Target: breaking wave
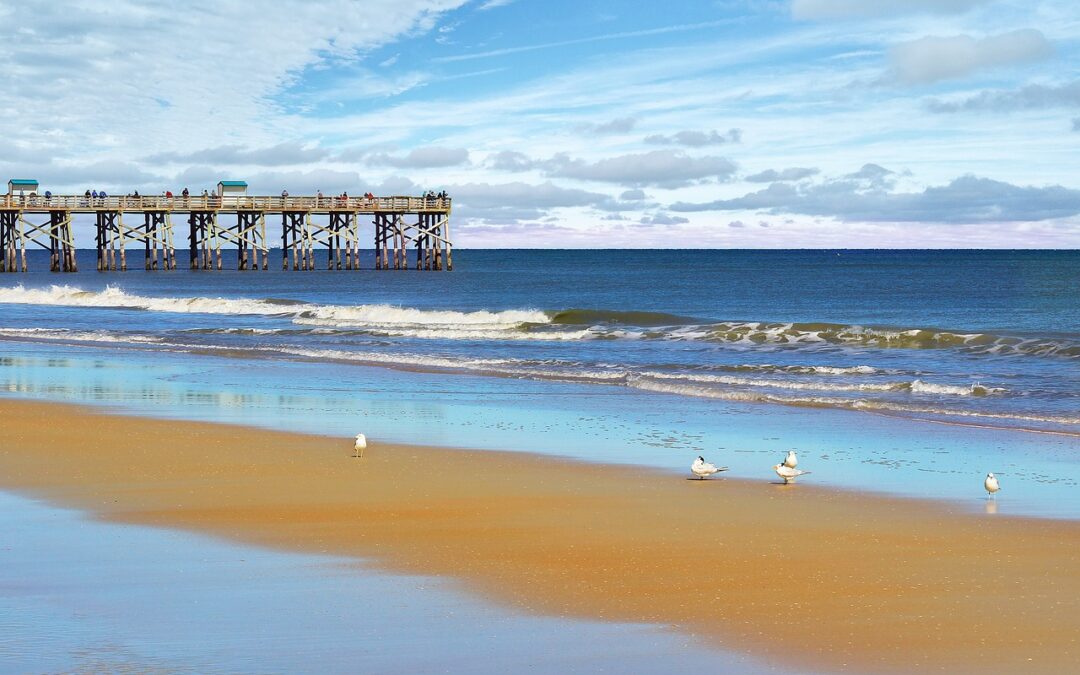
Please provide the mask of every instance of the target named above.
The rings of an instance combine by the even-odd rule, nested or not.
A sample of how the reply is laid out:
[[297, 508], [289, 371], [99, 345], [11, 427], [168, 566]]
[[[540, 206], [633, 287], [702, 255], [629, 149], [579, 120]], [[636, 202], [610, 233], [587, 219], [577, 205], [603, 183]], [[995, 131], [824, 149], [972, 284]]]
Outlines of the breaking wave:
[[28, 328], [0, 328], [0, 337], [6, 337], [14, 339], [21, 339], [53, 341], [57, 340], [78, 342], [124, 344], [135, 343], [158, 344], [162, 342], [161, 338], [155, 336], [127, 333], [117, 333], [102, 331], [84, 331], [65, 329]]
[[89, 291], [66, 285], [53, 285], [46, 289], [27, 288], [19, 286], [0, 289], [0, 303], [131, 309], [172, 313], [235, 315], [254, 315], [290, 318], [295, 324], [340, 327], [408, 328], [438, 332], [438, 327], [445, 329], [466, 329], [468, 333], [485, 334], [494, 331], [515, 330], [527, 323], [548, 323], [548, 314], [533, 310], [478, 311], [464, 312], [445, 310], [425, 310], [381, 304], [348, 306], [340, 305], [321, 305], [277, 298], [261, 299], [210, 297], [155, 297], [130, 294], [112, 285], [101, 291]]
[[[1048, 356], [1080, 359], [1080, 338], [1008, 335], [925, 328], [896, 328], [813, 322], [778, 322], [708, 321], [702, 319], [652, 312], [575, 309], [556, 311], [522, 309], [457, 311], [444, 309], [423, 309], [382, 304], [341, 305], [319, 304], [281, 298], [155, 297], [131, 294], [112, 286], [96, 292], [65, 285], [54, 285], [47, 288], [26, 288], [21, 285], [0, 289], [0, 303], [132, 309], [159, 312], [273, 317], [288, 320], [293, 324], [332, 331], [352, 330], [375, 336], [443, 340], [537, 340], [541, 341], [642, 340], [679, 341], [732, 345], [741, 348], [849, 347], [859, 349], [936, 349], [959, 350], [969, 354]], [[803, 372], [791, 366], [789, 373], [852, 375], [858, 370], [813, 365]]]

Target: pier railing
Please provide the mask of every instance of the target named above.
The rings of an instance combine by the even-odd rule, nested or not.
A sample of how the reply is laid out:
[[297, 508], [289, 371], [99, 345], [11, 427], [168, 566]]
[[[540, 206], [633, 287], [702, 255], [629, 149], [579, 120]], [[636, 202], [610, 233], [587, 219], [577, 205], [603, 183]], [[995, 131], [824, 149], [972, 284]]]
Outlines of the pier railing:
[[321, 196], [225, 196], [209, 195], [171, 196], [157, 195], [90, 197], [83, 195], [5, 195], [0, 196], [0, 209], [44, 211], [65, 211], [77, 213], [144, 211], [174, 211], [179, 212], [202, 211], [258, 211], [271, 213], [290, 212], [321, 212], [340, 211], [365, 213], [392, 212], [424, 213], [429, 212], [443, 213], [450, 210], [451, 202], [450, 198], [431, 198], [411, 196], [361, 197]]

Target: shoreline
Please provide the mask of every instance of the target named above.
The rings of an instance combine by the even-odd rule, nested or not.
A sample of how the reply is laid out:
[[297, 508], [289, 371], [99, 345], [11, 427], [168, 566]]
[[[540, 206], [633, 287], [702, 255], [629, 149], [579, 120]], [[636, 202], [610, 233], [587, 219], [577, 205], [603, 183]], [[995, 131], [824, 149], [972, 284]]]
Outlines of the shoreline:
[[271, 548], [360, 557], [389, 571], [447, 576], [487, 598], [542, 615], [660, 624], [725, 649], [739, 649], [783, 664], [859, 670], [1066, 668], [1080, 657], [1075, 636], [1080, 626], [1080, 583], [1071, 572], [1080, 560], [1080, 522], [972, 515], [946, 504], [806, 485], [784, 486], [749, 480], [688, 481], [659, 470], [597, 464], [505, 451], [478, 451], [373, 443], [362, 460], [351, 458], [351, 440], [218, 424], [120, 416], [90, 407], [0, 399], [0, 424], [8, 431], [0, 452], [0, 487], [86, 510], [105, 520], [189, 530]]
[[[712, 400], [756, 406], [816, 410], [820, 409], [871, 415], [912, 422], [1013, 433], [1046, 435], [1080, 439], [1080, 429], [1025, 427], [1022, 421], [1061, 425], [1072, 422], [976, 411], [916, 410], [877, 408], [854, 405], [824, 404], [812, 402], [702, 396], [630, 386], [614, 382], [594, 382], [583, 376], [537, 376], [495, 371], [471, 371], [465, 367], [331, 357], [318, 357], [271, 349], [263, 351], [257, 348], [183, 345], [187, 354], [217, 358], [248, 360], [254, 362], [309, 364], [323, 364], [384, 370], [390, 373], [408, 373], [428, 375], [449, 375], [504, 380], [520, 380], [550, 384], [581, 384], [630, 390], [662, 396], [689, 397], [702, 400]], [[13, 337], [0, 335], [0, 343], [114, 351], [119, 349], [152, 353], [155, 348], [172, 345], [133, 342], [122, 345], [72, 339], [54, 339], [23, 336]], [[1013, 426], [993, 424], [979, 421], [986, 419], [1012, 419], [1020, 422]]]

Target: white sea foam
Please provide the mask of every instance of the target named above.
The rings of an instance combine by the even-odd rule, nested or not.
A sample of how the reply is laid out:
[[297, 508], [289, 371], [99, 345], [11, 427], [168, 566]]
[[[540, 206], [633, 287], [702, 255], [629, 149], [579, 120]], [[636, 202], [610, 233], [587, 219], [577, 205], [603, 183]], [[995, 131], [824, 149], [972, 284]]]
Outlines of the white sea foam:
[[257, 350], [320, 360], [343, 361], [370, 365], [414, 367], [424, 369], [456, 370], [479, 374], [498, 375], [512, 377], [529, 377], [553, 380], [589, 381], [603, 383], [619, 382], [626, 377], [625, 371], [583, 367], [578, 364], [551, 362], [532, 362], [515, 359], [473, 358], [388, 352], [356, 351], [287, 347], [262, 347]]
[[545, 312], [531, 310], [476, 311], [466, 312], [443, 310], [425, 310], [385, 305], [336, 306], [331, 304], [304, 309], [300, 318], [320, 322], [324, 325], [351, 326], [376, 326], [380, 325], [397, 326], [473, 326], [483, 328], [497, 328], [514, 327], [527, 323], [547, 323], [551, 320]]
[[48, 288], [26, 288], [21, 285], [0, 289], [0, 303], [85, 307], [138, 309], [161, 312], [181, 313], [278, 315], [292, 311], [290, 307], [264, 300], [240, 298], [172, 297], [152, 297], [130, 294], [117, 287], [109, 286], [101, 291], [89, 291], [66, 285], [53, 285]]
[[646, 378], [629, 378], [627, 386], [647, 391], [685, 396], [735, 401], [774, 403], [798, 406], [835, 408], [899, 414], [990, 419], [1014, 422], [1032, 422], [1061, 425], [1080, 425], [1080, 417], [1065, 415], [1043, 415], [1015, 412], [998, 412], [917, 405], [900, 402], [875, 399], [816, 396], [793, 396], [752, 391], [723, 389], [657, 381]]
[[476, 311], [425, 310], [381, 304], [351, 306], [292, 303], [261, 299], [209, 297], [155, 297], [130, 294], [112, 285], [101, 291], [89, 291], [66, 285], [53, 285], [46, 289], [18, 287], [0, 288], [0, 303], [109, 308], [121, 308], [173, 313], [280, 316], [289, 317], [294, 323], [334, 327], [381, 327], [387, 330], [396, 328], [401, 331], [426, 329], [437, 335], [442, 328], [441, 337], [457, 337], [450, 332], [461, 329], [471, 340], [485, 334], [490, 338], [495, 331], [504, 332], [514, 330], [525, 324], [542, 324], [551, 321], [546, 313], [534, 310]]
[[873, 375], [885, 372], [898, 372], [896, 371], [883, 371], [874, 367], [862, 365], [847, 367], [810, 365], [746, 364], [740, 364], [731, 366], [721, 366], [722, 369], [738, 372], [753, 372], [813, 375], [835, 375], [839, 376], [858, 375]]
[[830, 392], [907, 392], [923, 394], [966, 396], [1004, 393], [1006, 389], [972, 384], [968, 386], [927, 383], [917, 379], [912, 381], [893, 381], [840, 383], [770, 378], [752, 378], [694, 373], [666, 373], [646, 371], [639, 375], [657, 380], [683, 381], [688, 382], [730, 385], [744, 387]]
[[148, 343], [157, 344], [162, 342], [161, 338], [155, 336], [99, 331], [84, 331], [64, 329], [29, 328], [0, 328], [0, 336], [18, 339], [49, 340], [60, 340], [82, 342], [121, 343]]
[[412, 323], [372, 322], [366, 323], [354, 320], [343, 321], [339, 319], [311, 318], [300, 316], [293, 319], [294, 324], [332, 328], [350, 328], [371, 336], [455, 340], [522, 340], [545, 341], [579, 341], [601, 336], [601, 332], [592, 330], [525, 331], [518, 328], [526, 323], [536, 323], [522, 321], [502, 323], [468, 323], [456, 324], [448, 323], [427, 325]]

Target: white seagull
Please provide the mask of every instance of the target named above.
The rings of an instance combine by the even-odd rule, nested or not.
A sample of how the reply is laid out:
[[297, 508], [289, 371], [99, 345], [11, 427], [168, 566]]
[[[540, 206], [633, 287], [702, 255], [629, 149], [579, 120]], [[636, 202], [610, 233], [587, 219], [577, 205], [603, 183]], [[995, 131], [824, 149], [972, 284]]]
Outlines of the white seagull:
[[363, 453], [367, 446], [366, 436], [361, 433], [356, 435], [354, 445], [354, 450], [355, 452], [354, 457], [363, 457]]
[[998, 480], [993, 473], [988, 473], [984, 481], [984, 487], [988, 494], [988, 498], [992, 497], [996, 492], [1000, 490], [1000, 486]]
[[798, 477], [812, 472], [804, 471], [792, 468], [784, 464], [778, 464], [773, 467], [776, 474], [783, 479], [785, 484], [789, 484]]
[[703, 457], [699, 456], [691, 465], [691, 472], [701, 480], [716, 473], [728, 470], [728, 467], [717, 467], [711, 463], [705, 461]]
[[798, 463], [798, 458], [795, 450], [789, 450], [786, 458], [784, 459], [783, 464], [785, 466], [792, 469], [796, 468]]

